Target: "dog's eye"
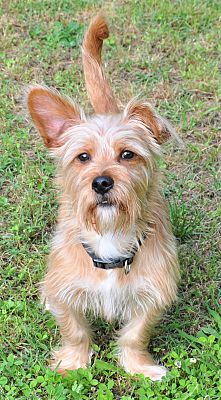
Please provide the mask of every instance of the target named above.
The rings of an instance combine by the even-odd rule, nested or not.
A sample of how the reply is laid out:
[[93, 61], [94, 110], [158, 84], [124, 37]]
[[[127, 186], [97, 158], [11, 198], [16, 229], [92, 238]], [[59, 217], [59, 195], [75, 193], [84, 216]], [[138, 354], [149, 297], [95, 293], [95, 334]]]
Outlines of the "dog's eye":
[[126, 150], [121, 153], [121, 158], [127, 160], [129, 160], [133, 158], [134, 157], [134, 153], [132, 151]]
[[79, 155], [78, 154], [78, 158], [81, 162], [85, 162], [89, 160], [90, 160], [90, 155], [87, 153], [83, 153]]

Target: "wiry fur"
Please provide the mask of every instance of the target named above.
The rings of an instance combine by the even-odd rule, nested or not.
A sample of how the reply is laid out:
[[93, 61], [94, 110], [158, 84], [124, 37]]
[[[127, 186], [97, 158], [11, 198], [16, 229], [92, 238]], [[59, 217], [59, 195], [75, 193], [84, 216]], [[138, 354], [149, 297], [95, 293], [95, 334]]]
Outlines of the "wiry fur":
[[[59, 363], [59, 371], [64, 373], [66, 369], [74, 369], [86, 366], [90, 359], [91, 334], [85, 316], [88, 311], [102, 316], [108, 320], [119, 319], [123, 327], [119, 334], [119, 360], [126, 370], [132, 373], [142, 373], [154, 380], [159, 379], [166, 373], [165, 368], [157, 366], [146, 349], [152, 329], [158, 320], [163, 310], [176, 299], [177, 283], [179, 276], [176, 247], [160, 185], [160, 175], [157, 165], [157, 159], [161, 154], [161, 144], [175, 133], [169, 123], [158, 115], [149, 104], [135, 99], [130, 102], [122, 113], [119, 112], [116, 101], [104, 75], [101, 64], [101, 51], [103, 39], [108, 36], [108, 29], [104, 19], [99, 15], [92, 22], [85, 36], [83, 47], [83, 56], [86, 84], [93, 107], [100, 114], [89, 117], [67, 98], [50, 89], [38, 86], [31, 88], [27, 100], [30, 114], [58, 165], [58, 181], [61, 191], [60, 208], [56, 232], [52, 244], [47, 274], [42, 285], [42, 293], [48, 308], [55, 317], [61, 330], [63, 344], [61, 349], [54, 353], [53, 368]], [[94, 267], [92, 260], [86, 252], [81, 243], [88, 245], [98, 256], [107, 261], [117, 257], [127, 257], [135, 245], [139, 247], [128, 275], [121, 269], [106, 271]], [[109, 206], [103, 207], [99, 204], [100, 196], [92, 190], [92, 182], [94, 178], [102, 175], [111, 176], [114, 181], [114, 187], [105, 195]], [[134, 152], [135, 156], [130, 160], [123, 160], [119, 155], [126, 150]], [[80, 153], [88, 153], [92, 159], [82, 165], [78, 158]], [[142, 246], [138, 246], [138, 240], [142, 240]]]

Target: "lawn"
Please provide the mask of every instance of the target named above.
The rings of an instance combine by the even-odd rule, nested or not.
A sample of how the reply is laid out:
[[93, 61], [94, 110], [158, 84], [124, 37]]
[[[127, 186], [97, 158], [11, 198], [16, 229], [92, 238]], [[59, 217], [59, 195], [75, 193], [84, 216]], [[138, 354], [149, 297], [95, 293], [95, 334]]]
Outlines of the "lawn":
[[[219, 248], [221, 216], [220, 201], [220, 177], [218, 173], [220, 89], [220, 26], [221, 4], [220, 0], [161, 0], [96, 1], [88, 0], [3, 0], [1, 10], [1, 89], [0, 106], [2, 119], [1, 130], [1, 227], [1, 278], [0, 301], [1, 305], [0, 324], [1, 328], [0, 349], [0, 400], [22, 399], [48, 399], [52, 400], [79, 399], [117, 400], [146, 399], [212, 400], [221, 398], [220, 368], [221, 354], [221, 323], [219, 293], [220, 279], [220, 257]], [[180, 285], [178, 302], [164, 316], [151, 341], [151, 350], [155, 358], [171, 370], [162, 382], [153, 383], [141, 376], [130, 377], [117, 365], [114, 341], [114, 327], [100, 320], [96, 322], [96, 342], [91, 366], [86, 370], [74, 371], [64, 378], [46, 368], [51, 349], [59, 343], [60, 338], [53, 317], [41, 308], [37, 286], [44, 274], [51, 236], [55, 225], [57, 210], [56, 189], [53, 183], [54, 169], [40, 138], [25, 116], [22, 104], [24, 86], [31, 83], [43, 83], [61, 90], [90, 111], [83, 80], [80, 47], [84, 30], [91, 18], [102, 8], [107, 16], [111, 26], [111, 35], [106, 44], [104, 57], [108, 75], [117, 96], [123, 104], [137, 94], [149, 101], [175, 125], [185, 144], [185, 150], [167, 144], [161, 167], [166, 176], [164, 189], [169, 205], [171, 218], [178, 243], [182, 277]]]

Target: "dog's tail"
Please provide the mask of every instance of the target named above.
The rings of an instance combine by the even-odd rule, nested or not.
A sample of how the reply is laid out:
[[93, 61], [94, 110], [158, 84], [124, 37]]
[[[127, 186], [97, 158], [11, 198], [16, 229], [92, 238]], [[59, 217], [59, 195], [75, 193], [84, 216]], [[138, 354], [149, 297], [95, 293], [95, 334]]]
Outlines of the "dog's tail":
[[109, 32], [107, 24], [103, 16], [99, 14], [94, 18], [85, 34], [82, 49], [83, 64], [86, 86], [90, 101], [96, 113], [106, 114], [107, 113], [117, 113], [119, 110], [113, 93], [105, 77], [102, 66], [101, 57], [101, 52], [104, 39], [108, 38]]

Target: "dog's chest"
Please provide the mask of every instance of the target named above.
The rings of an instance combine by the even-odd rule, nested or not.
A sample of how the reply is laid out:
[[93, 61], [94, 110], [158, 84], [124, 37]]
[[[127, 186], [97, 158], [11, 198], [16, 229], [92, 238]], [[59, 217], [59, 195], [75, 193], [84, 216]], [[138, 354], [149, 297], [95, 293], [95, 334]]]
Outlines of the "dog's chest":
[[[92, 312], [96, 316], [100, 315], [109, 320], [117, 319], [126, 320], [130, 318], [132, 313], [137, 312], [138, 309], [147, 307], [146, 299], [142, 300], [140, 294], [143, 290], [144, 282], [138, 278], [131, 279], [131, 274], [133, 274], [133, 265], [129, 276], [122, 280], [123, 269], [100, 270], [96, 267], [88, 274], [81, 276], [73, 281], [68, 281], [60, 289], [58, 294], [61, 301], [63, 301], [73, 308], [85, 313], [88, 311]], [[128, 257], [127, 249], [131, 246], [132, 240], [132, 236], [121, 237], [108, 234], [101, 236], [97, 234], [92, 236], [84, 234], [85, 242], [89, 244], [97, 256], [107, 261], [120, 257]]]
[[123, 319], [128, 318], [128, 315], [131, 311], [130, 307], [132, 306], [133, 297], [132, 293], [135, 288], [132, 289], [128, 284], [120, 285], [118, 277], [118, 271], [114, 270], [104, 271], [104, 277], [100, 282], [95, 285], [93, 283], [88, 285], [86, 300], [85, 309], [92, 311], [96, 315], [103, 315], [107, 320], [118, 319]]

